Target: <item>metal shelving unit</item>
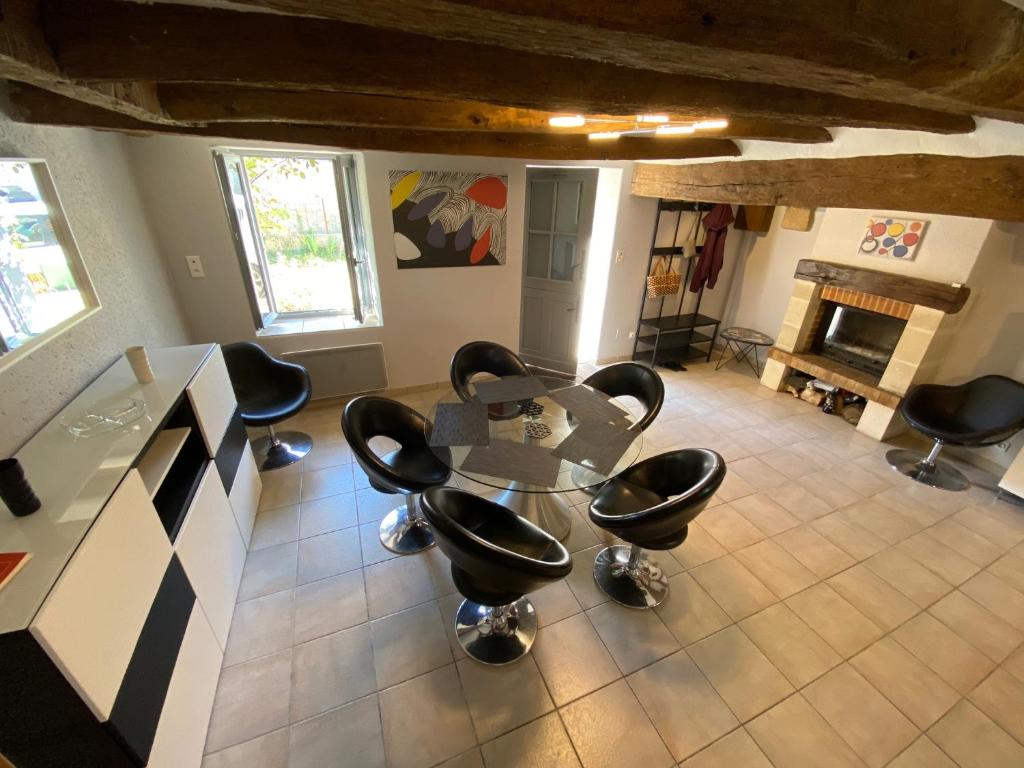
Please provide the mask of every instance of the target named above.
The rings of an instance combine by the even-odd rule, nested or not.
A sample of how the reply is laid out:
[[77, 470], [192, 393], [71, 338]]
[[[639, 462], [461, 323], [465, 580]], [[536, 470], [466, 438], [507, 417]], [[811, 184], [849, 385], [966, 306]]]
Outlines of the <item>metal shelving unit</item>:
[[[665, 315], [666, 296], [652, 300], [647, 297], [646, 275], [650, 274], [655, 257], [683, 255], [683, 248], [678, 244], [679, 228], [683, 212], [703, 213], [710, 210], [712, 206], [704, 203], [659, 199], [638, 320], [634, 340], [632, 360], [649, 361], [651, 366], [674, 364], [685, 370], [684, 362], [703, 359], [709, 362], [720, 323], [719, 319], [700, 313], [700, 306], [703, 294], [703, 285], [696, 295], [695, 305], [690, 312], [682, 312], [693, 267], [693, 258], [687, 259], [679, 294], [679, 299], [674, 313]], [[662, 216], [666, 213], [676, 213], [672, 246], [656, 246]], [[659, 301], [657, 317], [644, 317], [649, 301]]]

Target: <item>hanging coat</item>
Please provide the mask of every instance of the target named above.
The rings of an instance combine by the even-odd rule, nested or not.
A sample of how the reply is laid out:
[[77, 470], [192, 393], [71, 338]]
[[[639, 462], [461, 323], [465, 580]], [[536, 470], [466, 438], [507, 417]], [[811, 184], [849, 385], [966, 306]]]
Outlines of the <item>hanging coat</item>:
[[725, 204], [718, 204], [702, 219], [706, 232], [705, 241], [692, 276], [690, 287], [691, 292], [699, 292], [706, 282], [708, 288], [715, 288], [717, 277], [723, 265], [725, 242], [729, 225], [735, 220], [730, 206]]

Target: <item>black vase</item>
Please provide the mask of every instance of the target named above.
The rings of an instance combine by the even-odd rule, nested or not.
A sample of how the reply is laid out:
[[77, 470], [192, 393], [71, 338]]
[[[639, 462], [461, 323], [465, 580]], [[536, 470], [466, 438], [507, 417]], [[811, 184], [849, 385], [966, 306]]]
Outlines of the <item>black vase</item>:
[[20, 517], [30, 515], [42, 507], [41, 502], [33, 491], [26, 478], [19, 460], [12, 458], [0, 460], [0, 496], [12, 514]]

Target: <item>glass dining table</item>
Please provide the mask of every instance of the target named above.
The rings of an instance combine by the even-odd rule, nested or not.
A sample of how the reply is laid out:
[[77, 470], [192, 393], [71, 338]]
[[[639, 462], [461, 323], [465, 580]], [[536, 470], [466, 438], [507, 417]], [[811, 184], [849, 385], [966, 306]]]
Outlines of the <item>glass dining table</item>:
[[[572, 504], [565, 494], [598, 486], [618, 475], [636, 461], [642, 448], [642, 432], [630, 428], [634, 419], [625, 405], [572, 378], [535, 376], [485, 379], [469, 384], [468, 400], [450, 389], [429, 410], [426, 440], [436, 448], [435, 454], [459, 476], [480, 485], [460, 484], [511, 509], [563, 541], [569, 534], [573, 518]], [[530, 379], [531, 395], [506, 397], [486, 390], [492, 382], [511, 383], [508, 379]]]

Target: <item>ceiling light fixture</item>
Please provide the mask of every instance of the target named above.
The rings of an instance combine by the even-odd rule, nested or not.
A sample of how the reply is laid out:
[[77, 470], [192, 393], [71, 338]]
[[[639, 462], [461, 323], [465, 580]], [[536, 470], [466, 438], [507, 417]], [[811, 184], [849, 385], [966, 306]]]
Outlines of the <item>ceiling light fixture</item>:
[[674, 135], [681, 135], [692, 134], [696, 131], [693, 125], [668, 125], [666, 126], [659, 126], [654, 133], [659, 136]]
[[638, 123], [667, 123], [670, 119], [668, 115], [660, 114], [639, 114], [635, 116]]
[[601, 140], [616, 139], [620, 137], [622, 133], [615, 131], [605, 131], [601, 132], [595, 132], [587, 134], [590, 140]]
[[709, 120], [699, 121], [693, 124], [693, 127], [698, 130], [715, 129], [722, 129], [728, 127], [729, 123], [727, 119], [715, 119], [713, 120]]
[[570, 128], [583, 126], [587, 120], [581, 115], [561, 115], [549, 118], [549, 124], [551, 127]]

